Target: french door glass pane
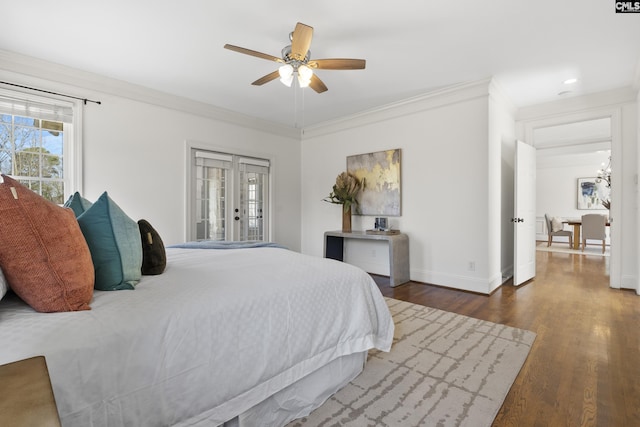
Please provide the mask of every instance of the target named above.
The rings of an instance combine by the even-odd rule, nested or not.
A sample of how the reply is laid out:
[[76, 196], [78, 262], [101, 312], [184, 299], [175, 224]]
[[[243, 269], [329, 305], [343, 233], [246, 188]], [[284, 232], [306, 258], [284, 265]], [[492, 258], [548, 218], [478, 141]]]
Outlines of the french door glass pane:
[[240, 178], [242, 185], [240, 191], [240, 204], [242, 213], [239, 226], [240, 230], [240, 240], [265, 240], [264, 230], [265, 194], [267, 175], [262, 173], [241, 171]]
[[210, 240], [225, 240], [226, 235], [225, 206], [227, 190], [226, 188], [227, 178], [227, 170], [222, 168], [199, 166], [196, 172], [196, 239], [201, 240], [205, 239]]

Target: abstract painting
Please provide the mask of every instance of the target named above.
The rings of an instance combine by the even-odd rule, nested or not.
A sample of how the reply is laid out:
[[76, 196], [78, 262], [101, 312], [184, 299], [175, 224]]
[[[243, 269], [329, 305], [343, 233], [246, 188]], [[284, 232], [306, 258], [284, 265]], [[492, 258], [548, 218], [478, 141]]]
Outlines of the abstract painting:
[[361, 180], [365, 179], [365, 186], [357, 196], [358, 204], [353, 211], [355, 215], [378, 215], [401, 216], [401, 149], [388, 150], [351, 156], [347, 156], [347, 171], [353, 174]]
[[577, 208], [581, 210], [600, 210], [607, 209], [602, 205], [602, 201], [610, 198], [610, 188], [607, 187], [605, 182], [594, 177], [592, 178], [578, 178], [578, 184], [577, 188], [578, 192], [577, 197]]

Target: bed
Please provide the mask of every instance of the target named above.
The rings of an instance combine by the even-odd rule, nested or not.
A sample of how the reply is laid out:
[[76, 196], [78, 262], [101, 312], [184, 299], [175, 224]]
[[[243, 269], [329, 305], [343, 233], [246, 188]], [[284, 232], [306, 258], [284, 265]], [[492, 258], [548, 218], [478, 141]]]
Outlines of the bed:
[[40, 354], [46, 359], [62, 426], [281, 426], [310, 412], [362, 371], [368, 349], [390, 350], [393, 334], [393, 323], [384, 299], [373, 280], [359, 268], [332, 260], [304, 255], [279, 247], [249, 247], [233, 249], [166, 248], [167, 264], [163, 274], [143, 277], [134, 290], [112, 291], [94, 291], [91, 310], [55, 313], [38, 313], [10, 292], [0, 302], [0, 365]]

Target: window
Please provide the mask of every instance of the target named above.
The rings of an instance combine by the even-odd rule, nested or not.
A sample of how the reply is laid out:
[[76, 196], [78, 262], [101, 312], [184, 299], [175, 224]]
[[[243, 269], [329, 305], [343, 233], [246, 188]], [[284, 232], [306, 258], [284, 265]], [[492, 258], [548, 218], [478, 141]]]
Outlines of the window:
[[0, 90], [0, 172], [13, 177], [43, 197], [60, 205], [75, 191], [80, 191], [79, 184], [79, 141], [73, 127], [74, 119], [79, 120], [80, 109], [76, 103], [24, 94], [19, 92]]
[[189, 240], [234, 240], [239, 241], [256, 240], [261, 241], [268, 240], [267, 226], [268, 222], [268, 194], [269, 160], [253, 158], [197, 149], [191, 150], [191, 176], [190, 183], [191, 215], [188, 233]]

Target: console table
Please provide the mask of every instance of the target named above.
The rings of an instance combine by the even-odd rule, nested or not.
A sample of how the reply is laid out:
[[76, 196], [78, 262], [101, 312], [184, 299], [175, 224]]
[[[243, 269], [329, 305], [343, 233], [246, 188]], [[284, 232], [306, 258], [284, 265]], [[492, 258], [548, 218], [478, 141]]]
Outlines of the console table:
[[347, 233], [339, 231], [328, 231], [324, 233], [324, 257], [342, 261], [344, 260], [344, 239], [359, 239], [368, 240], [387, 241], [389, 249], [390, 277], [390, 286], [394, 287], [410, 281], [409, 241], [407, 235], [402, 233], [394, 234], [367, 234], [366, 232], [358, 231]]

